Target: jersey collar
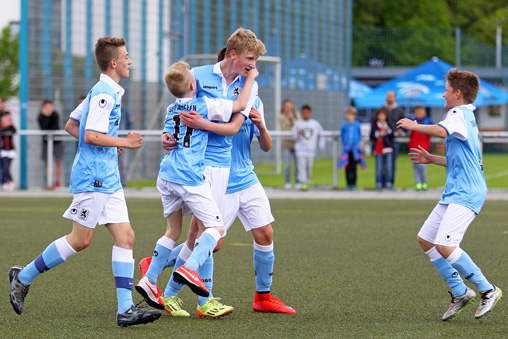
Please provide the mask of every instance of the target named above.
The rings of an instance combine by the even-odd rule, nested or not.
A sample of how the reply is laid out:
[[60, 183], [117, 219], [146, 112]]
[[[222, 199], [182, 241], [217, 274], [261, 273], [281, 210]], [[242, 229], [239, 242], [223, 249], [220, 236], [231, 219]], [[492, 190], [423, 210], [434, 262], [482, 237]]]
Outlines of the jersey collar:
[[122, 97], [125, 91], [121, 86], [110, 77], [107, 75], [103, 73], [101, 73], [100, 77], [100, 81], [104, 81], [105, 82], [110, 86], [112, 87], [115, 92], [117, 92]]

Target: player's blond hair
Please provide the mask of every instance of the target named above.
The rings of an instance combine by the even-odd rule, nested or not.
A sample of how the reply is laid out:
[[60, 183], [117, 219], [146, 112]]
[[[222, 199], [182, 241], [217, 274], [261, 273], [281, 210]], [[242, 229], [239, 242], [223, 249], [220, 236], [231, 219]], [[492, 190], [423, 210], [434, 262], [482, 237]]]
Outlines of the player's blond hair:
[[191, 72], [187, 63], [183, 62], [177, 62], [172, 64], [169, 69], [165, 76], [165, 81], [167, 86], [169, 90], [175, 97], [180, 98], [186, 94], [190, 87], [190, 85], [193, 81], [193, 76]]
[[226, 46], [226, 58], [229, 57], [231, 51], [234, 50], [236, 51], [237, 55], [247, 52], [254, 52], [257, 58], [258, 57], [266, 53], [266, 48], [263, 42], [256, 37], [255, 33], [248, 29], [240, 27], [229, 37]]
[[109, 68], [109, 64], [112, 59], [117, 59], [119, 56], [119, 47], [126, 46], [126, 40], [123, 38], [118, 38], [107, 36], [98, 39], [95, 47], [95, 56], [96, 62], [100, 70], [103, 72], [107, 71]]
[[480, 86], [480, 82], [478, 76], [472, 72], [464, 71], [460, 71], [456, 68], [454, 68], [449, 70], [448, 74], [445, 76], [451, 88], [455, 91], [459, 90], [462, 92], [464, 100], [468, 103], [472, 103], [476, 100]]

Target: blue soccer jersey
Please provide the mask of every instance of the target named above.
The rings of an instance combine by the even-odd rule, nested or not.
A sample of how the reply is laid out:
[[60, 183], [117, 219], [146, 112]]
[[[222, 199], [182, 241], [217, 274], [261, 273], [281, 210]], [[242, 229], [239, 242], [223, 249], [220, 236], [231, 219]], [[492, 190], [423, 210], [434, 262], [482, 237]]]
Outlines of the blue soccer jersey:
[[[79, 139], [78, 146], [71, 173], [70, 184], [70, 193], [91, 192], [113, 193], [122, 189], [118, 167], [117, 147], [105, 147], [88, 144], [84, 141], [85, 131], [89, 130], [107, 134], [117, 138], [121, 115], [121, 99], [124, 93], [124, 89], [107, 75], [101, 73], [100, 80], [91, 90], [79, 108], [81, 109]], [[77, 115], [72, 117], [77, 120]]]
[[[228, 194], [240, 191], [250, 187], [259, 182], [259, 181], [254, 171], [254, 166], [251, 159], [251, 144], [254, 134], [259, 138], [260, 132], [250, 119], [247, 119], [243, 124], [237, 134], [233, 138], [231, 156], [231, 167], [226, 194]], [[264, 122], [264, 113], [262, 101], [257, 97], [254, 103], [254, 107], [260, 112]]]
[[[213, 65], [207, 65], [193, 68], [193, 73], [196, 80], [197, 88], [196, 97], [204, 97], [227, 99], [235, 101], [238, 97], [245, 83], [246, 78], [238, 75], [234, 81], [228, 86], [220, 68], [220, 62]], [[208, 144], [205, 155], [205, 163], [207, 166], [222, 167], [230, 167], [231, 163], [231, 157], [232, 137], [220, 135], [209, 131]], [[258, 93], [258, 84], [254, 82], [248, 103], [246, 109], [241, 113], [247, 118], [251, 108]]]
[[440, 203], [444, 204], [448, 204], [452, 203], [468, 207], [478, 214], [482, 207], [486, 197], [487, 189], [486, 183], [483, 172], [483, 167], [479, 144], [479, 132], [474, 113], [475, 107], [472, 105], [462, 105], [449, 110], [444, 120], [438, 123], [448, 131], [448, 136], [445, 141], [446, 145], [446, 158], [447, 162], [446, 177], [446, 185]]
[[198, 186], [204, 183], [203, 173], [205, 167], [204, 156], [207, 146], [209, 131], [189, 128], [180, 122], [178, 113], [183, 112], [196, 111], [205, 119], [219, 121], [229, 121], [231, 117], [233, 108], [233, 101], [203, 97], [194, 99], [188, 98], [182, 98], [178, 99], [172, 104], [168, 106], [163, 133], [170, 133], [178, 143], [178, 148], [171, 151], [161, 159], [160, 166], [159, 177], [167, 181], [178, 184], [189, 186]]

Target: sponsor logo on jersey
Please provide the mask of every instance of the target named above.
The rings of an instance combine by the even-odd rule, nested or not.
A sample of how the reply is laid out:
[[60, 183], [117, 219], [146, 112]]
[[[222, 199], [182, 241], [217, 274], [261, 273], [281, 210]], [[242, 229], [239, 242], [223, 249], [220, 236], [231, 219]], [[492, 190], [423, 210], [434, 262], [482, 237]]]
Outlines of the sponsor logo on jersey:
[[218, 88], [217, 86], [205, 85], [202, 87], [205, 89], [218, 89]]

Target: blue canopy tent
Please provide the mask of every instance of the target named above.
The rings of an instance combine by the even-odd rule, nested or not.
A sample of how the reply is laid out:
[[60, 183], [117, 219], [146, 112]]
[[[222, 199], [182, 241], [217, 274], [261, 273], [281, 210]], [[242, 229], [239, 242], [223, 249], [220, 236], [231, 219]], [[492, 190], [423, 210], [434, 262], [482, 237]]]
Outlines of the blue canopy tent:
[[349, 89], [349, 96], [351, 99], [355, 99], [360, 98], [371, 92], [372, 92], [372, 88], [370, 86], [366, 85], [359, 81], [353, 78], [350, 78]]
[[[378, 108], [385, 104], [386, 92], [391, 90], [395, 91], [397, 98], [397, 102], [400, 106], [411, 107], [418, 105], [422, 105], [426, 107], [444, 107], [445, 101], [443, 97], [445, 81], [445, 76], [453, 66], [435, 57], [428, 61], [418, 66], [409, 72], [399, 77], [393, 79], [381, 85], [362, 97], [355, 100], [355, 104], [358, 109]], [[478, 107], [485, 106], [493, 106], [508, 103], [508, 93], [500, 89], [484, 80], [480, 80], [480, 90], [477, 98], [473, 104]]]

